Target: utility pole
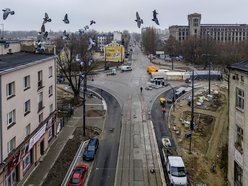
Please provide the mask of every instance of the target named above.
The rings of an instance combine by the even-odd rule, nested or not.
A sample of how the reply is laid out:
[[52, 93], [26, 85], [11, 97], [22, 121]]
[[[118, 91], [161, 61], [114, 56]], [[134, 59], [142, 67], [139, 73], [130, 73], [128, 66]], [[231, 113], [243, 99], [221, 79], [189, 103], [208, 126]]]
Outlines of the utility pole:
[[192, 141], [192, 135], [194, 128], [194, 69], [193, 67], [192, 76], [192, 88], [191, 103], [191, 114], [190, 129], [190, 139], [189, 152], [191, 155], [192, 151], [192, 143], [191, 145]]
[[86, 94], [87, 80], [87, 75], [85, 72], [83, 82], [83, 136], [86, 136], [85, 130], [86, 126]]
[[172, 70], [174, 70], [174, 59], [173, 54], [171, 58], [172, 62]]
[[208, 77], [209, 83], [209, 90], [208, 94], [211, 95], [211, 62], [209, 61], [209, 57], [208, 55], [208, 59], [209, 71]]

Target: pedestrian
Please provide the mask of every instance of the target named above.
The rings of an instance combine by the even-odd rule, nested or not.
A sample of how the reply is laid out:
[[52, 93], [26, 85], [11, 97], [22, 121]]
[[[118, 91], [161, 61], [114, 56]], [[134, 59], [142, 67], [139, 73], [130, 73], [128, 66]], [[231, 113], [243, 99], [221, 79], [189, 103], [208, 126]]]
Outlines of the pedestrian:
[[165, 114], [166, 110], [166, 107], [164, 105], [161, 109], [164, 114]]
[[143, 89], [141, 86], [140, 89], [141, 94]]

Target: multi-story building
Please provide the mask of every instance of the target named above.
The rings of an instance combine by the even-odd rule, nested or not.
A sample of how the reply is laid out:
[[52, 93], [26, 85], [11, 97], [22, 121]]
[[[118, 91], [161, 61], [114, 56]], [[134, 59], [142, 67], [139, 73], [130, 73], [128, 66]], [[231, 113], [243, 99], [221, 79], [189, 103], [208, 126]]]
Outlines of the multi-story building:
[[36, 164], [45, 152], [53, 138], [57, 130], [56, 121], [56, 73], [56, 64], [54, 55], [19, 52], [0, 56], [0, 186], [11, 186], [23, 179]]
[[99, 35], [97, 37], [97, 46], [99, 51], [102, 52], [104, 51], [104, 47], [107, 43], [108, 45], [107, 40], [107, 36], [103, 34]]
[[239, 186], [244, 185], [242, 186], [248, 185], [248, 124], [248, 93], [247, 95], [248, 89], [248, 61], [238, 63], [228, 66], [229, 70], [229, 124], [228, 157], [228, 179], [231, 186]]
[[196, 13], [188, 15], [188, 26], [182, 26], [174, 25], [169, 27], [169, 29], [170, 35], [174, 37], [177, 41], [181, 42], [185, 40], [190, 36], [195, 36], [199, 38], [206, 39], [211, 39], [219, 42], [228, 43], [237, 43], [246, 40], [248, 37], [248, 25], [246, 24], [201, 24], [201, 14]]
[[118, 43], [120, 43], [122, 40], [122, 33], [118, 31], [114, 31], [113, 34], [113, 40]]

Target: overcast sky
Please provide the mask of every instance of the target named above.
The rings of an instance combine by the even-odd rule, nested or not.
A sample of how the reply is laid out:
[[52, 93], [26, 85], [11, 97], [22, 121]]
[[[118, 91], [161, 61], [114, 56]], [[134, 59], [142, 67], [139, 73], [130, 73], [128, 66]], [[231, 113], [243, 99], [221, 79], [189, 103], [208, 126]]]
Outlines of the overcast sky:
[[[243, 24], [248, 22], [248, 15], [247, 10], [248, 4], [248, 0], [0, 0], [0, 8], [2, 9], [9, 8], [15, 11], [15, 15], [9, 15], [7, 19], [0, 18], [0, 30], [2, 25], [4, 25], [4, 30], [16, 31], [19, 30], [27, 30], [25, 31], [35, 30], [39, 31], [46, 11], [53, 21], [45, 24], [46, 30], [61, 31], [65, 30], [74, 32], [86, 25], [89, 25], [90, 20], [95, 20], [96, 24], [92, 25], [91, 28], [99, 32], [118, 31], [129, 30], [129, 32], [140, 32], [134, 19], [137, 10], [144, 22], [143, 27], [153, 26], [157, 28], [165, 29], [172, 25], [187, 25], [187, 15], [193, 13], [200, 13], [202, 16], [201, 24], [228, 23], [232, 24], [237, 23]], [[152, 12], [155, 8], [158, 12], [159, 26], [152, 21]], [[70, 24], [66, 24], [62, 21], [66, 12], [68, 13]]]

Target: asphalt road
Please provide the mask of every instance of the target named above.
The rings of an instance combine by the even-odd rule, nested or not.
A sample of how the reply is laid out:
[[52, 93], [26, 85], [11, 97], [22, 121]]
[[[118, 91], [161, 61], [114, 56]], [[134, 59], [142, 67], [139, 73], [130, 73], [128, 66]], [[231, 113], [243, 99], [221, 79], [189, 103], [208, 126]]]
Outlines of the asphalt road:
[[99, 148], [97, 154], [97, 158], [95, 159], [88, 183], [89, 186], [105, 186], [114, 185], [116, 169], [117, 158], [119, 146], [119, 141], [121, 129], [121, 109], [119, 104], [115, 98], [107, 92], [99, 89], [95, 89], [91, 87], [93, 90], [103, 97], [107, 105], [108, 110], [107, 111], [107, 115], [103, 132], [100, 138], [100, 143]]
[[[151, 64], [147, 57], [143, 55], [140, 49], [136, 46], [133, 50], [132, 59], [132, 71], [124, 72], [117, 71], [117, 74], [113, 76], [107, 76], [106, 73], [100, 73], [94, 77], [94, 81], [90, 81], [89, 85], [102, 89], [104, 92], [103, 96], [106, 96], [108, 108], [108, 116], [105, 123], [106, 123], [101, 141], [100, 147], [96, 161], [92, 170], [89, 185], [116, 185], [120, 186], [137, 185], [162, 185], [163, 179], [163, 173], [160, 172], [159, 163], [162, 164], [158, 155], [157, 141], [151, 124], [151, 112], [153, 103], [159, 95], [160, 95], [171, 88], [169, 86], [158, 89], [148, 90], [144, 90], [150, 78], [146, 71], [146, 67]], [[114, 98], [114, 105], [111, 104], [111, 99], [107, 93], [111, 94]], [[151, 175], [150, 170], [155, 168], [155, 173]], [[118, 101], [119, 107], [114, 109], [114, 107]], [[140, 87], [144, 87], [142, 93], [140, 91]], [[110, 131], [111, 127], [114, 131]]]

